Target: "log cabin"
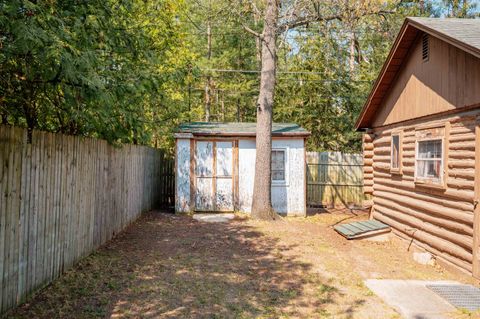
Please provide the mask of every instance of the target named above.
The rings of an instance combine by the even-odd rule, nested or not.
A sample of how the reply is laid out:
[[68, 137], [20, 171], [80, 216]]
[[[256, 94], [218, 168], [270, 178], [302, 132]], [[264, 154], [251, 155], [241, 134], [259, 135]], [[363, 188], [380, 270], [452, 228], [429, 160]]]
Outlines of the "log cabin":
[[363, 132], [364, 176], [364, 191], [372, 197], [371, 217], [391, 226], [396, 235], [433, 254], [437, 260], [456, 267], [476, 277], [480, 278], [480, 207], [478, 203], [480, 194], [480, 20], [463, 19], [407, 18], [402, 26], [384, 65], [372, 89], [356, 123], [356, 129]]

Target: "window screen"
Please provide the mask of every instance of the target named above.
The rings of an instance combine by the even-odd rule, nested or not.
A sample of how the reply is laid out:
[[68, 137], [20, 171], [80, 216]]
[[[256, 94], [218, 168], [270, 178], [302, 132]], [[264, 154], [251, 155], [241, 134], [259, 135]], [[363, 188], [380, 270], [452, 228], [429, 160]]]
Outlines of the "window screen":
[[399, 135], [392, 135], [391, 144], [391, 168], [394, 169], [399, 169], [400, 165], [400, 142]]
[[418, 146], [416, 162], [416, 172], [417, 178], [430, 179], [436, 181], [441, 181], [442, 163], [443, 162], [442, 155], [442, 140], [438, 139], [439, 140], [433, 140], [419, 141]]
[[284, 181], [285, 179], [285, 151], [283, 150], [272, 150], [272, 180], [275, 181]]

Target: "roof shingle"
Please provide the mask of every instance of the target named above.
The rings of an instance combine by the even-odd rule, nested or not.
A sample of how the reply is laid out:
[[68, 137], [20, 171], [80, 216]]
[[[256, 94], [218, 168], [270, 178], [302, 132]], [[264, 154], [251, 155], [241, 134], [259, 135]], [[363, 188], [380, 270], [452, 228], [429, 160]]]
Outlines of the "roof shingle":
[[[177, 128], [176, 133], [189, 133], [193, 135], [208, 136], [256, 136], [256, 123], [250, 122], [232, 122], [228, 123], [208, 122], [191, 122], [189, 123], [183, 123]], [[309, 132], [297, 124], [293, 123], [272, 123], [272, 136], [309, 136], [311, 132]]]
[[425, 27], [450, 38], [454, 39], [479, 50], [480, 50], [480, 19], [471, 19], [449, 18], [432, 18], [410, 17], [407, 19], [414, 23]]

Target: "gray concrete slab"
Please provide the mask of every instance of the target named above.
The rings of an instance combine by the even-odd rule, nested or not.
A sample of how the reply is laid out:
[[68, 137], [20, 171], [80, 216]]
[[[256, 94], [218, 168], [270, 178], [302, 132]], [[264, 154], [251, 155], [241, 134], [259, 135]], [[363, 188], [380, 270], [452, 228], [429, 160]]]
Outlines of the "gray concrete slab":
[[431, 281], [409, 280], [395, 280], [369, 279], [365, 281], [366, 286], [385, 301], [389, 305], [398, 311], [404, 318], [411, 319], [439, 319], [450, 318], [449, 313], [455, 312], [456, 308], [450, 304], [445, 300], [426, 287], [426, 285], [433, 284], [459, 284], [452, 281]]
[[234, 219], [235, 215], [232, 213], [205, 213], [203, 214], [194, 214], [193, 217], [196, 220], [206, 222], [228, 222]]

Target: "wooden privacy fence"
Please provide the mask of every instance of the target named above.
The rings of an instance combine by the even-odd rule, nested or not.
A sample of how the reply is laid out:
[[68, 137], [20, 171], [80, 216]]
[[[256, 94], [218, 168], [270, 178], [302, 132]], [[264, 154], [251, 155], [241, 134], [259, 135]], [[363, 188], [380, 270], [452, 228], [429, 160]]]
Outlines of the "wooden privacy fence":
[[175, 201], [175, 161], [173, 157], [157, 149], [155, 150], [160, 158], [159, 167], [158, 166], [160, 176], [158, 178], [160, 179], [158, 188], [156, 193], [158, 202], [156, 202], [154, 207], [160, 208], [169, 208], [174, 209]]
[[342, 205], [346, 206], [357, 205], [361, 205], [364, 199], [363, 190], [363, 159], [361, 154], [345, 154], [338, 152], [307, 152], [307, 205], [311, 206], [324, 205], [333, 206]]
[[164, 204], [173, 204], [173, 175], [172, 162], [161, 151], [147, 147], [129, 145], [117, 148], [102, 140], [33, 131], [31, 138], [31, 143], [27, 143], [27, 130], [0, 125], [0, 308], [2, 312], [22, 302], [28, 293], [50, 282], [77, 261], [113, 237], [143, 212]]

